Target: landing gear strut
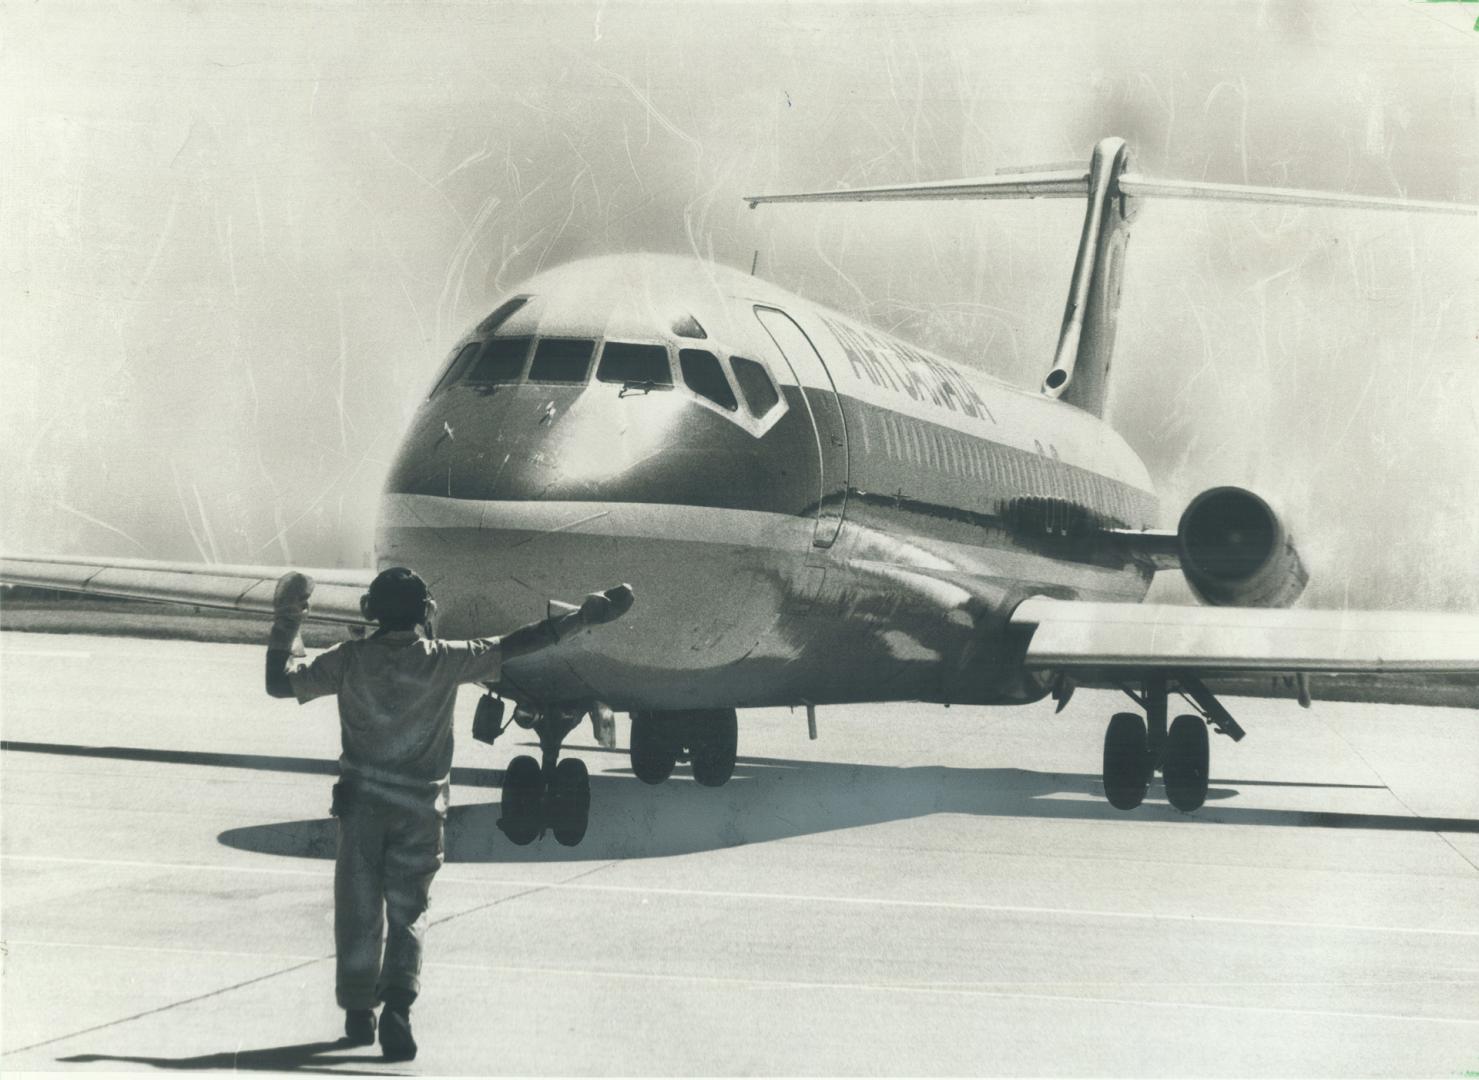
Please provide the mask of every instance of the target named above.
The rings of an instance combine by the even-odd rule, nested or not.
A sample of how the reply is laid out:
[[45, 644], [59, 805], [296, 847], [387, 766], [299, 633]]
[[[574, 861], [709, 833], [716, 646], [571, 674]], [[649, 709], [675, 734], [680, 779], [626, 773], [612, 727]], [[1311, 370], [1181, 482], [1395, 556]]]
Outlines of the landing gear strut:
[[536, 715], [529, 724], [540, 740], [541, 759], [526, 755], [515, 756], [506, 770], [501, 795], [502, 813], [497, 825], [513, 843], [523, 846], [532, 843], [548, 827], [561, 845], [574, 846], [584, 838], [588, 826], [590, 803], [589, 775], [586, 765], [578, 759], [558, 760], [563, 739], [580, 723], [585, 711], [556, 709]]
[[1204, 715], [1181, 714], [1167, 727], [1169, 679], [1160, 673], [1147, 678], [1139, 696], [1127, 688], [1125, 692], [1145, 710], [1144, 717], [1136, 713], [1115, 713], [1106, 730], [1103, 753], [1103, 779], [1106, 797], [1114, 808], [1131, 811], [1142, 803], [1157, 770], [1162, 774], [1167, 800], [1179, 811], [1189, 813], [1203, 806], [1208, 792], [1209, 766], [1208, 724], [1238, 742], [1246, 733], [1197, 677], [1177, 674], [1178, 687]]
[[633, 773], [646, 784], [660, 784], [670, 776], [680, 756], [688, 754], [695, 781], [704, 786], [717, 787], [727, 782], [733, 774], [737, 752], [737, 715], [732, 708], [665, 712], [633, 712], [632, 717], [630, 754]]

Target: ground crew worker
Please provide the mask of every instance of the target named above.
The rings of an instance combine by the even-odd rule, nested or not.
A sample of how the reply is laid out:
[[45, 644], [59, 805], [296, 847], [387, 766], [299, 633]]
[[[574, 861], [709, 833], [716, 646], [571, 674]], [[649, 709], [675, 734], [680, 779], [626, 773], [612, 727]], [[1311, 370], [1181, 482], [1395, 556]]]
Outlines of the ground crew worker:
[[552, 645], [582, 628], [614, 620], [631, 608], [634, 593], [625, 585], [587, 596], [579, 609], [523, 627], [504, 637], [445, 642], [430, 636], [435, 604], [423, 580], [408, 568], [396, 567], [380, 572], [361, 601], [362, 612], [379, 627], [369, 638], [339, 643], [306, 663], [299, 632], [314, 584], [301, 573], [286, 573], [277, 584], [266, 668], [267, 693], [304, 702], [337, 693], [342, 741], [341, 780], [335, 785], [332, 812], [339, 822], [335, 883], [336, 997], [346, 1014], [345, 1036], [354, 1045], [372, 1045], [376, 1034], [375, 1005], [384, 1002], [378, 1033], [386, 1060], [409, 1061], [417, 1053], [408, 1011], [418, 994], [430, 883], [443, 861], [443, 838], [453, 746], [452, 719], [458, 684], [496, 681], [503, 661]]

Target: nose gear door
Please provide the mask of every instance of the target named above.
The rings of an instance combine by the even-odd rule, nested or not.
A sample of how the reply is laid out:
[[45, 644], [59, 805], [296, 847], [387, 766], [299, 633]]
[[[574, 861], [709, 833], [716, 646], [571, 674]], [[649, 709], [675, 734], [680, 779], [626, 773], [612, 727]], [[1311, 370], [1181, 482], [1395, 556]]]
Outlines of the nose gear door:
[[777, 308], [757, 305], [753, 308], [757, 318], [790, 368], [799, 386], [817, 438], [821, 478], [813, 546], [820, 548], [830, 547], [836, 539], [844, 516], [848, 490], [848, 444], [844, 416], [834, 383], [811, 339], [789, 315]]

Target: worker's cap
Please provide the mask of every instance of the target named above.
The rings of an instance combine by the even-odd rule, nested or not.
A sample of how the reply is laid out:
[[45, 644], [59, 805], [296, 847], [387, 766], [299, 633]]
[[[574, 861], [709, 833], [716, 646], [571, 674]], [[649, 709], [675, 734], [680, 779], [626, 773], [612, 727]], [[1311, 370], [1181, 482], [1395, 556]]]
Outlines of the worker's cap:
[[413, 625], [426, 617], [426, 608], [430, 595], [427, 585], [421, 577], [407, 567], [391, 567], [380, 572], [370, 585], [366, 598], [366, 614], [383, 625], [402, 626]]

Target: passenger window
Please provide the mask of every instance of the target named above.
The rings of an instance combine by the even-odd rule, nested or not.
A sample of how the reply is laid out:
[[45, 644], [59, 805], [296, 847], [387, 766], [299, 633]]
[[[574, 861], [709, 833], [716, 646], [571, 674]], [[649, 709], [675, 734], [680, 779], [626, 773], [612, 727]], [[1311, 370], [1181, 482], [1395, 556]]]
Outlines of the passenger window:
[[490, 334], [528, 301], [529, 297], [514, 297], [497, 308], [481, 322], [477, 325], [477, 333], [485, 335]]
[[680, 366], [684, 381], [693, 391], [729, 411], [737, 410], [737, 402], [716, 356], [706, 350], [684, 349], [679, 352]]
[[482, 346], [482, 342], [472, 342], [463, 347], [446, 367], [429, 396], [434, 396], [445, 388], [458, 380], [476, 355]]
[[517, 381], [522, 371], [532, 338], [526, 337], [492, 338], [485, 343], [482, 352], [465, 381], [471, 383], [511, 383]]
[[599, 381], [617, 383], [672, 387], [672, 377], [667, 348], [661, 345], [606, 342], [596, 376]]
[[590, 340], [546, 338], [541, 339], [536, 349], [529, 377], [529, 382], [583, 384], [587, 379], [596, 343]]
[[757, 418], [765, 415], [779, 402], [779, 395], [767, 371], [760, 363], [741, 356], [732, 356], [731, 361], [735, 379], [750, 410]]

